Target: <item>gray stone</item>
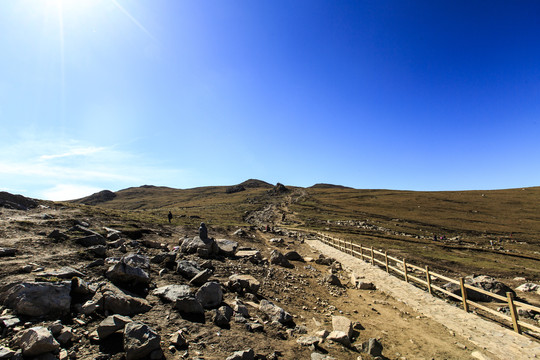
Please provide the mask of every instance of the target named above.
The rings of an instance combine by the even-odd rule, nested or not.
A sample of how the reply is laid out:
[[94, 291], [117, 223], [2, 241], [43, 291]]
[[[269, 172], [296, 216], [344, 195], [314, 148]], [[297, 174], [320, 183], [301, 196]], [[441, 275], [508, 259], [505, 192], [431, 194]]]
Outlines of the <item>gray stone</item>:
[[14, 310], [17, 314], [38, 317], [44, 316], [47, 317], [57, 317], [69, 314], [71, 302], [71, 298], [70, 294], [71, 288], [71, 282], [54, 283], [38, 282], [24, 283], [12, 284], [5, 287], [0, 292], [0, 301], [6, 306]]
[[239, 351], [234, 352], [231, 356], [227, 357], [226, 360], [254, 360], [255, 356], [253, 349], [250, 348], [250, 349]]
[[152, 294], [160, 297], [163, 301], [170, 302], [175, 302], [177, 299], [192, 295], [191, 288], [187, 285], [168, 285], [156, 289], [152, 291]]
[[85, 274], [71, 267], [67, 266], [66, 266], [59, 269], [55, 270], [44, 271], [36, 274], [36, 275], [46, 277], [53, 277], [66, 279], [70, 279], [74, 277], [82, 277], [86, 276]]
[[161, 339], [159, 335], [147, 325], [140, 322], [131, 322], [126, 324], [124, 332], [124, 350], [126, 354], [126, 360], [134, 360], [146, 358], [149, 355], [156, 350], [161, 349], [160, 344]]
[[250, 259], [261, 260], [262, 258], [260, 251], [256, 250], [249, 250], [245, 249], [247, 250], [238, 250], [235, 255], [239, 258], [246, 258]]
[[22, 354], [26, 357], [35, 356], [46, 353], [56, 351], [59, 349], [60, 345], [54, 338], [49, 330], [40, 326], [36, 326], [22, 331], [16, 334], [13, 343], [22, 350]]
[[103, 309], [115, 314], [128, 315], [132, 315], [145, 312], [151, 309], [151, 307], [145, 299], [125, 294], [123, 291], [111, 284], [107, 284], [102, 287], [92, 300], [95, 303], [103, 307]]
[[[506, 292], [516, 293], [511, 288], [491, 277], [483, 275], [478, 276], [467, 276], [465, 279], [465, 283], [472, 286], [481, 288], [481, 289], [506, 297]], [[477, 301], [488, 302], [496, 300], [489, 296], [474, 290], [467, 288], [467, 298], [473, 301]], [[457, 295], [461, 295], [461, 289], [459, 284], [449, 283], [442, 286], [449, 291]]]
[[94, 286], [90, 285], [86, 282], [78, 277], [73, 277], [71, 283], [71, 295], [89, 296], [94, 294], [96, 290]]
[[0, 247], [0, 257], [14, 256], [17, 252], [17, 249], [13, 248], [6, 248]]
[[127, 323], [132, 322], [132, 319], [126, 316], [119, 315], [115, 314], [110, 316], [106, 318], [98, 325], [97, 332], [99, 339], [102, 340], [111, 335], [117, 331], [123, 329]]
[[251, 275], [242, 275], [234, 274], [229, 277], [228, 283], [227, 281], [226, 286], [233, 291], [241, 293], [248, 292], [256, 295], [260, 287], [260, 282]]
[[67, 235], [59, 230], [60, 229], [55, 229], [46, 237], [51, 238], [57, 241], [61, 241], [66, 240], [69, 238], [68, 235]]
[[10, 359], [15, 355], [15, 351], [11, 350], [11, 349], [6, 347], [0, 346], [0, 360], [6, 360]]
[[4, 316], [0, 316], [0, 329], [5, 328], [11, 328], [21, 323], [20, 319], [13, 315], [2, 315]]
[[266, 314], [272, 321], [276, 321], [282, 324], [286, 324], [291, 322], [293, 318], [290, 314], [280, 307], [266, 300], [262, 300], [260, 303], [260, 310]]
[[304, 262], [304, 260], [303, 258], [298, 252], [294, 251], [290, 251], [284, 254], [284, 255], [288, 260], [293, 261], [297, 261]]
[[332, 316], [332, 324], [333, 330], [337, 331], [341, 331], [347, 334], [348, 337], [351, 338], [353, 333], [353, 325], [350, 319], [347, 318], [343, 316]]
[[296, 342], [302, 346], [316, 346], [319, 344], [320, 340], [320, 338], [315, 336], [306, 336], [298, 338]]
[[263, 332], [264, 330], [264, 326], [261, 324], [256, 322], [246, 323], [246, 329], [250, 332]]
[[175, 301], [174, 308], [178, 310], [180, 313], [198, 315], [204, 315], [204, 309], [202, 305], [199, 300], [192, 296], [188, 296], [181, 298], [179, 298]]
[[217, 239], [216, 242], [218, 248], [220, 253], [226, 256], [234, 256], [238, 247], [238, 243], [234, 241], [226, 239]]
[[205, 309], [215, 308], [220, 305], [223, 299], [223, 293], [220, 284], [215, 282], [208, 282], [199, 288], [195, 295], [196, 299], [200, 302]]
[[209, 269], [205, 269], [197, 274], [197, 275], [190, 280], [190, 284], [200, 286], [198, 285], [202, 285], [207, 282], [207, 281], [212, 275], [212, 271]]
[[327, 337], [327, 341], [328, 340], [339, 343], [347, 347], [351, 345], [349, 336], [344, 332], [342, 331], [337, 331], [333, 330]]
[[105, 238], [100, 235], [96, 234], [98, 235], [91, 235], [80, 238], [74, 239], [76, 243], [85, 247], [97, 246], [98, 245], [107, 245], [106, 240]]
[[358, 288], [356, 289], [365, 290], [376, 290], [376, 286], [371, 282], [365, 282], [359, 281], [356, 286]]
[[107, 247], [104, 245], [98, 245], [94, 246], [91, 246], [87, 248], [87, 251], [97, 257], [104, 258], [106, 257], [107, 253]]
[[540, 289], [540, 285], [532, 283], [525, 283], [516, 288], [517, 291], [526, 292], [531, 292], [536, 291]]
[[276, 265], [287, 268], [292, 268], [294, 267], [287, 259], [282, 253], [277, 250], [272, 250], [270, 255], [270, 259], [269, 262]]
[[382, 356], [382, 352], [383, 348], [382, 344], [376, 339], [374, 338], [370, 338], [369, 340], [363, 343], [362, 344], [362, 351], [369, 354], [374, 357], [381, 356]]
[[123, 285], [127, 284], [132, 285], [137, 285], [139, 284], [146, 285], [150, 283], [150, 279], [147, 273], [143, 269], [136, 267], [131, 266], [121, 261], [109, 267], [106, 276], [112, 282], [117, 285]]
[[187, 339], [186, 339], [183, 331], [179, 330], [170, 336], [170, 343], [174, 345], [175, 347], [179, 348], [186, 347], [188, 344]]
[[148, 269], [150, 265], [150, 261], [148, 257], [144, 255], [138, 254], [129, 254], [122, 257], [121, 261], [133, 267], [139, 268]]
[[185, 260], [181, 260], [177, 262], [177, 267], [176, 272], [178, 273], [187, 279], [191, 279], [201, 272], [201, 270], [196, 262], [192, 261]]
[[224, 305], [215, 310], [214, 318], [213, 320], [215, 325], [219, 326], [220, 327], [225, 327], [229, 326], [230, 321], [233, 314], [233, 309], [227, 305]]
[[340, 279], [335, 275], [334, 274], [330, 274], [324, 278], [324, 282], [329, 284], [332, 285], [338, 286], [342, 286]]
[[331, 356], [318, 353], [315, 352], [311, 354], [311, 360], [336, 360], [335, 358]]
[[237, 300], [235, 300], [232, 304], [232, 309], [233, 309], [235, 313], [239, 314], [244, 317], [247, 318], [249, 318], [250, 317], [248, 309], [241, 301]]
[[62, 345], [65, 345], [69, 343], [72, 339], [74, 335], [73, 333], [73, 329], [70, 327], [63, 326], [60, 332], [56, 337], [55, 335], [56, 340]]
[[159, 264], [163, 264], [174, 263], [176, 259], [176, 255], [178, 255], [174, 252], [165, 252], [167, 253], [162, 253], [158, 254], [151, 258], [151, 263]]

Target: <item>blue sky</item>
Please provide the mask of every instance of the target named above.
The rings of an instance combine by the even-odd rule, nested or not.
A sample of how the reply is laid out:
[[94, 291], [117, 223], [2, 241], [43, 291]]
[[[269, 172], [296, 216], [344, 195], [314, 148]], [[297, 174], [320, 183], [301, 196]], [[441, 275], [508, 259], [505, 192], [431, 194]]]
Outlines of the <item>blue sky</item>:
[[0, 134], [0, 189], [42, 199], [73, 199], [104, 189], [114, 190], [147, 184], [184, 188], [211, 185], [230, 185], [252, 178], [300, 186], [323, 182], [355, 187], [426, 190], [491, 189], [540, 185], [540, 124], [540, 1], [307, 1], [47, 0], [13, 0], [0, 2]]

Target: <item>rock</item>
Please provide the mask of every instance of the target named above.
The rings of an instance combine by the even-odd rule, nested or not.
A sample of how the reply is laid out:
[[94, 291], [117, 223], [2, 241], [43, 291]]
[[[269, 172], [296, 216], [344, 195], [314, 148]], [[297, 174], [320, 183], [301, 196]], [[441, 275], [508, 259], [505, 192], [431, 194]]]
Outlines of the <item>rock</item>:
[[315, 353], [315, 352], [311, 354], [311, 360], [337, 360], [333, 357], [328, 355], [324, 355], [319, 353]]
[[222, 302], [223, 298], [223, 293], [220, 284], [215, 282], [208, 282], [199, 288], [195, 295], [196, 299], [200, 302], [205, 309], [214, 308], [218, 306]]
[[275, 245], [280, 245], [284, 243], [284, 240], [281, 238], [273, 238], [269, 240], [269, 242]]
[[236, 252], [238, 247], [238, 243], [237, 242], [226, 239], [217, 239], [216, 242], [219, 252], [220, 253], [226, 256], [234, 256]]
[[146, 285], [150, 283], [150, 279], [148, 275], [145, 271], [140, 268], [131, 266], [121, 261], [110, 267], [106, 273], [106, 277], [112, 282], [116, 285], [122, 286], [125, 285], [135, 286], [142, 285]]
[[234, 274], [229, 277], [229, 281], [225, 284], [229, 289], [235, 292], [242, 293], [246, 292], [254, 294], [258, 294], [257, 293], [260, 287], [260, 282], [250, 275], [242, 275]]
[[224, 305], [215, 310], [214, 318], [213, 320], [215, 325], [219, 326], [220, 327], [228, 327], [232, 316], [233, 314], [233, 309], [227, 305]]
[[148, 269], [150, 265], [150, 261], [148, 257], [144, 255], [138, 254], [129, 254], [122, 257], [121, 262], [125, 262], [124, 263], [133, 267], [138, 268]]
[[[472, 286], [478, 287], [490, 292], [506, 297], [507, 292], [515, 293], [511, 288], [504, 284], [491, 277], [483, 275], [478, 276], [467, 276], [465, 279], [465, 283]], [[467, 298], [473, 301], [489, 302], [494, 300], [494, 298], [474, 290], [467, 289]], [[449, 291], [457, 295], [461, 295], [461, 289], [459, 285], [460, 284], [448, 283], [442, 286]]]
[[126, 294], [118, 288], [111, 284], [107, 284], [102, 287], [92, 300], [95, 304], [102, 304], [103, 309], [109, 311], [114, 314], [127, 315], [132, 315], [145, 312], [151, 309], [150, 303], [144, 299]]
[[365, 290], [376, 290], [376, 286], [373, 283], [369, 282], [365, 282], [359, 281], [356, 286], [358, 288], [356, 289]]
[[86, 266], [87, 269], [90, 268], [101, 266], [103, 266], [105, 263], [106, 262], [102, 259], [98, 259], [90, 263]]
[[65, 345], [69, 343], [72, 339], [74, 335], [73, 333], [73, 329], [69, 327], [63, 326], [60, 332], [56, 337], [55, 335], [56, 340], [62, 345]]
[[13, 248], [6, 248], [0, 247], [0, 257], [15, 256], [16, 252], [17, 254], [17, 249]]
[[98, 234], [94, 234], [96, 235], [91, 235], [80, 238], [74, 239], [74, 242], [85, 247], [88, 247], [100, 245], [107, 245], [105, 238]]
[[24, 282], [15, 285], [11, 284], [0, 290], [0, 302], [12, 309], [18, 314], [36, 317], [60, 317], [69, 314], [71, 302], [71, 298], [70, 294], [71, 288], [71, 282], [54, 283], [40, 282]]
[[133, 321], [132, 319], [126, 316], [119, 315], [115, 314], [110, 316], [106, 318], [98, 325], [97, 332], [99, 339], [102, 340], [119, 330], [124, 329], [125, 325]]
[[540, 289], [540, 285], [532, 283], [525, 283], [516, 288], [517, 291], [528, 292], [536, 291]]
[[345, 333], [346, 332], [333, 330], [327, 337], [327, 341], [328, 340], [339, 343], [349, 348], [351, 344], [349, 336]]
[[273, 264], [287, 268], [292, 268], [294, 267], [285, 257], [282, 253], [277, 250], [272, 250], [270, 254], [270, 258], [269, 263]]
[[1, 334], [2, 329], [9, 329], [21, 323], [20, 319], [13, 315], [4, 315], [0, 316], [0, 336]]
[[180, 248], [180, 251], [187, 254], [196, 253], [200, 255], [206, 255], [208, 256], [217, 255], [219, 250], [217, 244], [213, 239], [209, 239], [203, 240], [198, 236], [192, 238], [188, 238], [184, 240]]
[[315, 336], [319, 337], [321, 340], [322, 341], [323, 341], [328, 337], [329, 333], [327, 330], [323, 329], [315, 333]]
[[73, 277], [71, 281], [71, 294], [73, 295], [84, 296], [90, 296], [94, 294], [96, 289], [92, 286], [78, 277]]
[[180, 348], [187, 347], [188, 343], [186, 339], [182, 330], [179, 330], [170, 336], [170, 343], [174, 345], [175, 347]]
[[176, 272], [178, 273], [187, 279], [191, 279], [197, 275], [201, 272], [201, 270], [196, 262], [192, 261], [185, 260], [181, 260], [177, 262], [177, 267]]
[[177, 299], [193, 295], [190, 288], [188, 285], [168, 285], [156, 289], [152, 291], [152, 294], [160, 297], [163, 301], [170, 302], [175, 302]]
[[54, 230], [46, 237], [54, 239], [56, 241], [61, 241], [66, 240], [70, 237], [68, 235], [62, 232], [58, 229], [56, 229]]
[[0, 360], [6, 360], [10, 359], [15, 355], [15, 351], [11, 350], [11, 349], [6, 347], [0, 346]]
[[290, 251], [284, 254], [284, 256], [290, 261], [297, 261], [304, 262], [304, 260], [303, 258], [298, 252], [294, 251]]
[[208, 239], [208, 231], [206, 226], [204, 222], [201, 222], [199, 229], [199, 236], [202, 241], [207, 241]]
[[262, 332], [264, 331], [264, 327], [262, 324], [255, 322], [251, 322], [253, 323], [247, 323], [246, 325], [246, 329], [250, 332]]
[[170, 266], [167, 264], [175, 264], [176, 256], [177, 254], [173, 252], [165, 252], [167, 253], [162, 253], [158, 254], [151, 258], [150, 262], [152, 263], [165, 265], [166, 266]]
[[282, 324], [287, 324], [291, 322], [293, 318], [290, 314], [280, 307], [266, 300], [261, 300], [259, 309], [266, 314], [272, 321], [276, 321]]
[[145, 324], [138, 322], [131, 322], [126, 324], [124, 332], [124, 350], [126, 354], [126, 360], [134, 360], [146, 358], [149, 355], [156, 350], [161, 350], [160, 344], [161, 338], [157, 333]]
[[332, 324], [333, 330], [345, 332], [349, 338], [349, 340], [352, 336], [353, 332], [353, 325], [351, 321], [347, 318], [343, 316], [332, 316]]
[[235, 255], [239, 258], [245, 258], [250, 259], [257, 260], [257, 261], [262, 259], [262, 257], [261, 253], [257, 250], [238, 250]]
[[187, 296], [185, 297], [179, 298], [175, 301], [174, 308], [178, 310], [181, 313], [185, 314], [200, 315], [204, 315], [204, 309], [202, 305], [199, 300], [192, 296]]
[[234, 352], [231, 356], [227, 357], [226, 360], [254, 360], [255, 356], [253, 349], [249, 348], [251, 349], [239, 351]]
[[233, 234], [235, 236], [242, 237], [246, 235], [246, 233], [243, 229], [239, 228], [241, 229], [237, 229]]
[[46, 277], [53, 277], [66, 279], [70, 279], [74, 277], [83, 277], [87, 276], [83, 273], [71, 267], [67, 266], [61, 268], [56, 270], [44, 271], [37, 274], [35, 275]]
[[209, 269], [205, 269], [197, 274], [197, 275], [190, 280], [190, 284], [198, 286], [202, 285], [208, 281], [208, 280], [212, 275], [212, 271]]
[[25, 210], [25, 211], [38, 206], [38, 204], [35, 200], [25, 197], [21, 195], [17, 195], [6, 192], [0, 192], [0, 207], [3, 207], [9, 209], [21, 210]]
[[123, 239], [119, 239], [117, 240], [108, 242], [107, 246], [110, 248], [114, 248], [116, 249], [122, 247], [125, 243], [126, 241]]
[[382, 356], [382, 352], [383, 348], [382, 344], [376, 339], [374, 338], [370, 338], [369, 340], [363, 343], [362, 344], [362, 351], [369, 354], [374, 357], [381, 356]]
[[21, 348], [22, 354], [26, 357], [36, 356], [50, 352], [56, 351], [60, 348], [60, 344], [55, 339], [49, 330], [40, 326], [36, 326], [22, 331], [16, 334], [13, 340], [15, 345]]
[[325, 256], [321, 254], [320, 253], [319, 258], [318, 257], [315, 261], [316, 264], [325, 265], [332, 265], [335, 261], [334, 259], [325, 257]]
[[90, 253], [96, 257], [105, 258], [107, 254], [107, 247], [104, 245], [98, 245], [94, 246], [91, 246], [87, 248], [87, 252]]
[[303, 336], [305, 337], [300, 337], [296, 342], [302, 346], [316, 346], [319, 344], [320, 340], [320, 338], [315, 336]]
[[337, 276], [333, 274], [330, 274], [324, 278], [324, 282], [333, 285], [338, 286], [342, 286], [341, 282]]
[[242, 316], [242, 317], [249, 318], [250, 315], [249, 314], [248, 308], [240, 301], [239, 300], [235, 300], [232, 304], [232, 308], [234, 312]]

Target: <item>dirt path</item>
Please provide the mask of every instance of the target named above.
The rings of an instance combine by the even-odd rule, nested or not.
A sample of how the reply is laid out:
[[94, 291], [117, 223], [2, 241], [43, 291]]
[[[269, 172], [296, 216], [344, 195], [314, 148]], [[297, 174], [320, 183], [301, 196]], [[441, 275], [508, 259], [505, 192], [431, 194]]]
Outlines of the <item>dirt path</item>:
[[488, 359], [540, 359], [540, 344], [505, 328], [480, 318], [448, 304], [407, 283], [389, 275], [382, 270], [320, 242], [315, 240], [306, 241], [314, 249], [341, 262], [345, 269], [365, 277], [369, 281], [374, 283], [378, 289], [410, 306], [417, 311], [443, 325], [453, 332], [462, 336], [477, 346], [485, 350]]

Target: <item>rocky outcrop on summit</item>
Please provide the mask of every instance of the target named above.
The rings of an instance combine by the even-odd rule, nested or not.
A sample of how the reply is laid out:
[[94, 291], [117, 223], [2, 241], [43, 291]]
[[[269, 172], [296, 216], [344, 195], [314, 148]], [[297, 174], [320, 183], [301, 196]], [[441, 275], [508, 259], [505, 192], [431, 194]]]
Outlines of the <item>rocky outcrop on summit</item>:
[[0, 192], [0, 207], [17, 210], [28, 210], [37, 207], [38, 203], [34, 200], [21, 195], [17, 195], [11, 194], [7, 192]]
[[87, 205], [97, 205], [114, 199], [117, 195], [113, 192], [109, 190], [105, 190], [98, 192], [86, 197], [80, 199], [74, 200], [74, 202]]

